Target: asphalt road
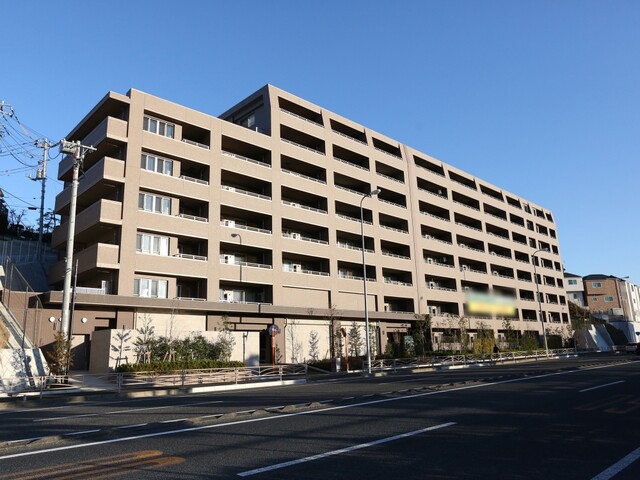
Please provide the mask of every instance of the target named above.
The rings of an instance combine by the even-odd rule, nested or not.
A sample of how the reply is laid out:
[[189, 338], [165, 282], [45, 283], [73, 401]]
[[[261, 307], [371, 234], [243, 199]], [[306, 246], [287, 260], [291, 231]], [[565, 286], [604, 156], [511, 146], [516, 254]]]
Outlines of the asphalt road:
[[236, 392], [126, 400], [104, 399], [71, 404], [36, 403], [0, 411], [0, 477], [4, 480], [82, 478], [182, 479], [235, 478], [278, 479], [282, 478], [419, 479], [495, 478], [500, 479], [640, 479], [640, 361], [635, 357], [601, 355], [495, 367], [372, 377], [349, 377], [294, 386]]

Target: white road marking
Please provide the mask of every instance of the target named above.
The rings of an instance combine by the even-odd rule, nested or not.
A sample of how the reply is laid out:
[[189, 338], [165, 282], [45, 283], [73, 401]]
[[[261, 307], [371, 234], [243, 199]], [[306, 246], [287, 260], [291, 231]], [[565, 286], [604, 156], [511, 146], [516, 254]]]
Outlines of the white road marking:
[[409, 432], [357, 445], [336, 450], [315, 455], [256, 469], [238, 473], [238, 476], [244, 477], [271, 471], [299, 464], [317, 460], [332, 456], [337, 455], [394, 441], [427, 432], [457, 424], [453, 422], [446, 423]]
[[589, 369], [611, 368], [619, 365], [615, 364], [588, 368], [532, 376], [489, 383], [457, 387], [446, 390], [431, 391], [400, 397], [387, 398], [352, 404], [286, 414], [248, 419], [213, 425], [207, 425], [139, 435], [73, 445], [64, 446], [0, 456], [0, 460], [30, 456], [42, 454], [90, 447], [156, 437], [214, 429], [229, 426], [276, 420], [291, 417], [308, 415], [384, 403], [398, 401], [471, 389], [480, 388], [522, 381], [527, 381], [542, 378], [581, 372]]
[[587, 392], [590, 391], [618, 384], [623, 383], [625, 383], [625, 380], [621, 380], [619, 381], [613, 382], [602, 385], [592, 387], [580, 390], [579, 389], [579, 393]]
[[596, 476], [591, 479], [594, 480], [606, 480], [610, 479], [627, 467], [640, 458], [640, 447], [639, 447], [616, 463]]

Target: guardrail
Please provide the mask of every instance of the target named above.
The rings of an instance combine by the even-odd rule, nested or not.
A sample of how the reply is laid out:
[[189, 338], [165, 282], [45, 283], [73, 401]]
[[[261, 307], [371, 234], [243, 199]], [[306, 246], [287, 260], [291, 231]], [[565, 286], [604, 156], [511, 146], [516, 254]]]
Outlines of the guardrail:
[[12, 396], [28, 394], [43, 394], [63, 393], [71, 391], [90, 391], [119, 392], [158, 388], [183, 388], [193, 386], [252, 383], [306, 376], [308, 372], [307, 364], [282, 364], [284, 365], [208, 369], [196, 370], [180, 370], [157, 372], [142, 372], [98, 374], [70, 374], [66, 376], [44, 376], [0, 378], [0, 396]]
[[[387, 359], [376, 360], [372, 361], [372, 371], [395, 371], [403, 369], [408, 369], [438, 367], [457, 366], [503, 362], [516, 362], [520, 360], [528, 360], [548, 357], [545, 350], [529, 351], [503, 352], [482, 355], [466, 354], [409, 358]], [[560, 349], [549, 350], [549, 356], [559, 356], [574, 355], [578, 352], [572, 348]]]

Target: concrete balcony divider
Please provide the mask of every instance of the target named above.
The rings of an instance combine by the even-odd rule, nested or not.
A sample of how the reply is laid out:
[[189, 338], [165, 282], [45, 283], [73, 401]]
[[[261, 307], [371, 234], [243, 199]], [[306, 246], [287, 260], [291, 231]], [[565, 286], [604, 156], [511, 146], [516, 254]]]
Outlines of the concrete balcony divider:
[[[79, 234], [92, 227], [99, 224], [122, 225], [122, 206], [121, 202], [101, 199], [78, 214], [76, 220], [76, 234]], [[66, 222], [55, 230], [52, 235], [51, 246], [55, 248], [65, 243], [68, 235], [68, 222]]]
[[[96, 243], [81, 251], [75, 253], [74, 260], [78, 260], [78, 274], [98, 268], [111, 269], [119, 269], [119, 246], [110, 244]], [[52, 283], [61, 281], [59, 280], [64, 277], [65, 261], [59, 261], [49, 270], [49, 279]]]
[[[125, 161], [115, 159], [108, 157], [104, 157], [91, 168], [85, 172], [78, 184], [78, 197], [97, 184], [104, 182], [105, 180], [120, 183], [124, 183], [124, 177]], [[55, 207], [55, 211], [59, 212], [64, 208], [70, 204], [71, 196], [71, 184], [56, 196]]]
[[[83, 145], [92, 146], [96, 146], [106, 138], [118, 140], [125, 142], [127, 141], [127, 122], [113, 117], [107, 117], [90, 133], [81, 141]], [[67, 155], [60, 163], [58, 167], [58, 177], [65, 175], [73, 167], [73, 156]]]

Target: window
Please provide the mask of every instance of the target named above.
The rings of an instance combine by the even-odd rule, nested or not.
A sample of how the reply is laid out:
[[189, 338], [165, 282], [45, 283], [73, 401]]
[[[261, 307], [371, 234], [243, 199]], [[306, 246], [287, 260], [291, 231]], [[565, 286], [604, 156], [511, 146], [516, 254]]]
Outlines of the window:
[[173, 173], [173, 161], [168, 159], [151, 155], [146, 154], [142, 154], [141, 163], [141, 168], [145, 170], [156, 172], [162, 174], [171, 176]]
[[145, 116], [143, 120], [143, 129], [152, 133], [156, 134], [170, 138], [174, 138], [175, 132], [175, 125], [171, 123], [153, 118], [151, 117]]
[[591, 299], [591, 301], [596, 302], [598, 301], [598, 297], [596, 296], [592, 296]]
[[568, 282], [569, 285], [577, 285], [577, 280], [573, 279], [569, 279]]
[[613, 296], [605, 296], [604, 299], [605, 302], [613, 302], [614, 300]]
[[140, 192], [139, 195], [139, 209], [151, 212], [160, 213], [166, 215], [171, 215], [171, 198]]
[[168, 281], [164, 280], [158, 280], [141, 278], [139, 279], [134, 279], [134, 296], [160, 298], [167, 298], [168, 285]]
[[138, 233], [136, 241], [136, 249], [138, 252], [158, 255], [167, 256], [169, 255], [169, 238], [167, 237], [154, 235], [143, 233]]
[[602, 287], [602, 283], [600, 282], [592, 282], [592, 287], [595, 288], [600, 288]]

